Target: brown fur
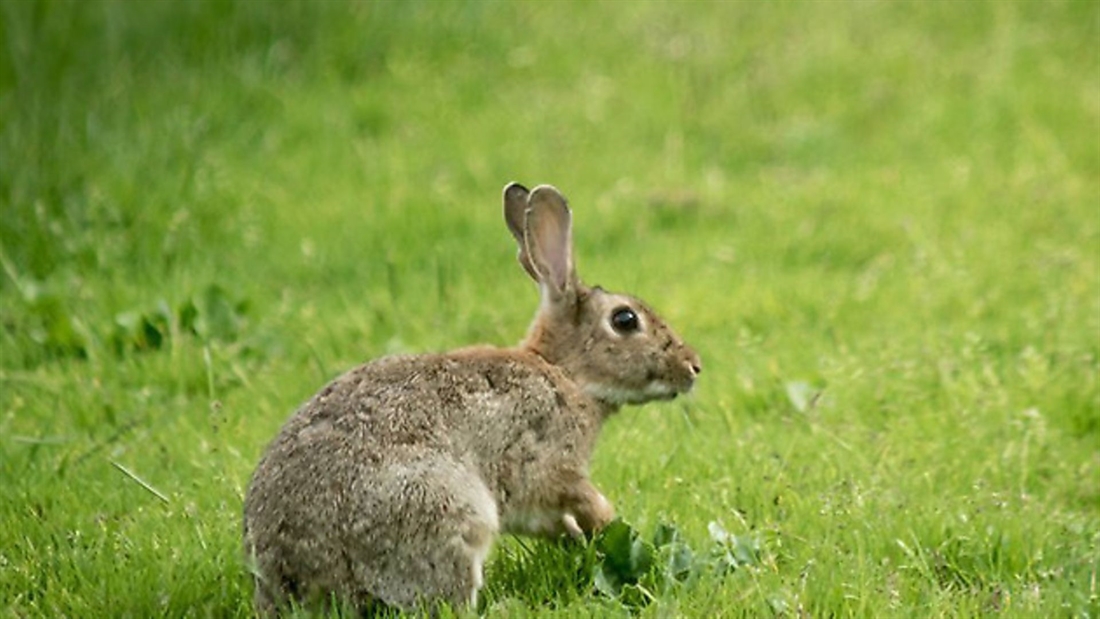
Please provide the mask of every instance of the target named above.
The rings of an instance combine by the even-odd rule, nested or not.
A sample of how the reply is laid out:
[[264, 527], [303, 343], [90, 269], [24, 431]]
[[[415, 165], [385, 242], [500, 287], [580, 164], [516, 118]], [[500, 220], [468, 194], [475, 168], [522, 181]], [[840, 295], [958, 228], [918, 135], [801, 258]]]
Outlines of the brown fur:
[[[599, 529], [615, 515], [610, 504], [588, 479], [588, 463], [603, 421], [622, 404], [672, 397], [690, 389], [700, 368], [697, 355], [637, 299], [584, 286], [572, 271], [570, 214], [563, 197], [547, 185], [530, 192], [514, 183], [505, 189], [505, 219], [520, 245], [519, 261], [540, 286], [543, 302], [525, 340], [516, 348], [471, 347], [444, 354], [385, 357], [354, 369], [332, 381], [293, 415], [266, 451], [253, 476], [243, 508], [245, 547], [256, 573], [256, 603], [260, 613], [276, 612], [291, 603], [317, 606], [332, 598], [359, 608], [379, 602], [404, 608], [445, 602], [457, 606], [474, 602], [482, 581], [482, 566], [493, 540], [501, 531], [541, 536], [578, 535]], [[641, 329], [622, 335], [610, 326], [609, 315], [623, 306], [636, 312]]]

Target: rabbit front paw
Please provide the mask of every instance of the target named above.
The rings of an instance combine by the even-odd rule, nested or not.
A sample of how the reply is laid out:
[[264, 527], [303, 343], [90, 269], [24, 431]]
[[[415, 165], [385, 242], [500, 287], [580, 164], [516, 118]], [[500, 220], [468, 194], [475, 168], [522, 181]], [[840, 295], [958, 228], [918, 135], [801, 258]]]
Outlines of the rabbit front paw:
[[562, 523], [566, 531], [572, 538], [580, 540], [584, 538], [585, 534], [579, 525], [574, 515], [570, 513], [565, 513], [562, 517]]
[[574, 537], [581, 537], [588, 533], [596, 532], [608, 524], [615, 516], [615, 511], [609, 500], [593, 487], [589, 487], [589, 491], [585, 493], [585, 499], [563, 514], [562, 522], [567, 532]]

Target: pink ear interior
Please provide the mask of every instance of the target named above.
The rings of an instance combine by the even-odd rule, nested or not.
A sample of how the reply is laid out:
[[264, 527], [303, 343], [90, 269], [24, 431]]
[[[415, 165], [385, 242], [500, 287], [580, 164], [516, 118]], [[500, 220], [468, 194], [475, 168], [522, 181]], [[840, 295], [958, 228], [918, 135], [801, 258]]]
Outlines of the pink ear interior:
[[527, 201], [529, 205], [526, 215], [525, 238], [528, 255], [540, 282], [559, 294], [565, 292], [572, 282], [573, 276], [571, 229], [571, 215], [565, 199], [555, 188], [545, 185], [534, 188]]

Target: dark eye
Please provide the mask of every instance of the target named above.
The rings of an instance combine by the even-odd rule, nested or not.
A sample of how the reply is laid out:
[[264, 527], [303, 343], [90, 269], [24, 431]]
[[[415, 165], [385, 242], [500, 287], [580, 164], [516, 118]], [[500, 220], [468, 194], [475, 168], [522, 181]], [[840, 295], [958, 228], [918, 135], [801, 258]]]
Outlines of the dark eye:
[[637, 314], [630, 307], [620, 307], [613, 311], [611, 318], [611, 324], [614, 330], [621, 334], [633, 333], [639, 329], [639, 322]]

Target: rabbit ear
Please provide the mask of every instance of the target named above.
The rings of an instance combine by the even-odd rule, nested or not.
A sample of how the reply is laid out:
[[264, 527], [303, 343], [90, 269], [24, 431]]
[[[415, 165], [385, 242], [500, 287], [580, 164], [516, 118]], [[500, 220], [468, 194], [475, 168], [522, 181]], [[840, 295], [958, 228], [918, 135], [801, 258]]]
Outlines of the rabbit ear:
[[554, 186], [540, 185], [531, 192], [528, 198], [525, 232], [526, 251], [538, 281], [546, 292], [551, 294], [551, 299], [559, 299], [564, 295], [576, 293], [576, 278], [573, 266], [571, 228], [571, 214], [564, 196]]
[[519, 247], [517, 259], [532, 279], [538, 280], [538, 276], [532, 266], [527, 253], [524, 230], [525, 229], [529, 192], [525, 186], [513, 181], [504, 188], [503, 193], [504, 216], [508, 229], [516, 241]]

